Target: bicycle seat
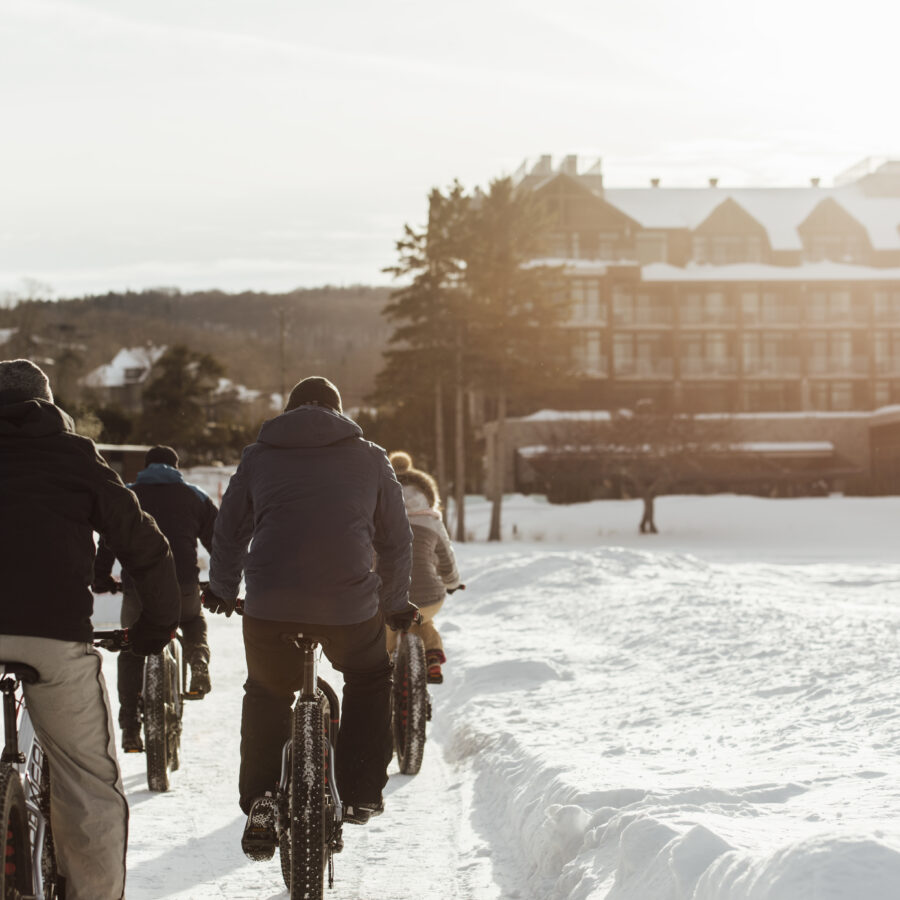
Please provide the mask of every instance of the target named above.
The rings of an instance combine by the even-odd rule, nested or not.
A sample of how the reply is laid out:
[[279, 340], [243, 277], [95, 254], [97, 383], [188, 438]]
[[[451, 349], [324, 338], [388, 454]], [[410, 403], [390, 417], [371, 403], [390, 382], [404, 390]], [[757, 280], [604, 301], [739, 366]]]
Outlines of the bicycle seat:
[[319, 635], [300, 632], [290, 632], [281, 634], [281, 638], [285, 643], [294, 644], [304, 643], [324, 645], [328, 643], [328, 639]]
[[0, 677], [5, 676], [10, 676], [24, 683], [33, 684], [39, 680], [39, 673], [35, 668], [27, 664], [13, 661], [0, 661]]

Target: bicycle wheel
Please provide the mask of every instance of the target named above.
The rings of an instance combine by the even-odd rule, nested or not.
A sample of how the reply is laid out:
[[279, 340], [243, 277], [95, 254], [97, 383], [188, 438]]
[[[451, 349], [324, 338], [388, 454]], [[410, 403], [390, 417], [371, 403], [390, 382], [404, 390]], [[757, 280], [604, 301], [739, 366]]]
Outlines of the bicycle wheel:
[[181, 678], [180, 645], [176, 642], [165, 655], [169, 674], [166, 701], [170, 714], [168, 718], [167, 739], [167, 754], [168, 766], [171, 771], [177, 771], [180, 766], [180, 742], [182, 727], [183, 703]]
[[400, 635], [397, 648], [393, 678], [393, 692], [392, 717], [394, 744], [401, 774], [416, 775], [421, 768], [426, 737], [426, 723], [428, 715], [427, 673], [424, 646], [419, 636], [406, 633]]
[[324, 878], [328, 866], [331, 829], [328, 820], [333, 821], [333, 811], [330, 805], [330, 793], [326, 785], [328, 717], [326, 713], [326, 704], [322, 698], [298, 701], [294, 709], [291, 763], [291, 780], [289, 797], [290, 853], [290, 881], [289, 888], [291, 900], [321, 900], [324, 893]]
[[168, 768], [169, 757], [168, 744], [169, 711], [166, 696], [169, 692], [167, 686], [170, 682], [167, 663], [168, 655], [164, 652], [146, 657], [145, 664], [142, 700], [145, 750], [146, 754], [148, 787], [153, 792], [164, 792], [169, 789]]
[[18, 772], [12, 766], [4, 765], [0, 771], [0, 803], [2, 803], [2, 821], [0, 827], [5, 835], [5, 846], [4, 865], [0, 867], [0, 897], [4, 900], [19, 900], [20, 897], [32, 894], [32, 865], [25, 798]]
[[58, 871], [52, 827], [50, 799], [50, 786], [51, 778], [49, 762], [42, 748], [36, 743], [36, 765], [40, 772], [38, 780], [39, 786], [37, 804], [44, 821], [44, 828], [39, 860], [34, 861], [40, 869], [44, 895], [44, 900], [64, 900], [64, 880]]

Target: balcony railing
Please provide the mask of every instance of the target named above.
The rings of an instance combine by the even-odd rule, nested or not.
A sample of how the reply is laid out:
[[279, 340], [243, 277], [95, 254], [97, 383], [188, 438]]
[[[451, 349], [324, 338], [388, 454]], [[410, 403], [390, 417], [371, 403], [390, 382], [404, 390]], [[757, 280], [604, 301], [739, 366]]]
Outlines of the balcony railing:
[[669, 358], [656, 360], [619, 360], [614, 363], [614, 374], [618, 377], [671, 377], [674, 370], [673, 360]]
[[783, 377], [796, 376], [800, 374], [801, 366], [799, 357], [782, 357], [774, 359], [744, 359], [743, 366], [743, 374], [751, 377], [758, 376], [762, 377], [767, 376]]
[[810, 375], [867, 375], [870, 370], [870, 359], [866, 356], [854, 356], [848, 359], [837, 359], [829, 357], [819, 357], [815, 356], [808, 359], [807, 370]]
[[689, 376], [732, 376], [737, 374], [737, 360], [733, 358], [719, 359], [712, 359], [699, 357], [681, 358], [680, 363], [680, 370], [682, 375]]

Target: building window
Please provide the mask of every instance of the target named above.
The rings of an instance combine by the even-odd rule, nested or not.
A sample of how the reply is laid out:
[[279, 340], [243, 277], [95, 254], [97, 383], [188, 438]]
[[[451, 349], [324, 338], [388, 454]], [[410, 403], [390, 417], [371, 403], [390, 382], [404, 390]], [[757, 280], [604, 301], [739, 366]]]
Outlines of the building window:
[[873, 349], [874, 353], [875, 369], [878, 374], [900, 374], [900, 332], [894, 331], [877, 331], [874, 335]]
[[741, 312], [743, 324], [751, 326], [758, 325], [798, 324], [799, 320], [799, 309], [794, 297], [782, 295], [774, 291], [766, 291], [761, 293], [757, 291], [746, 291], [741, 293]]
[[673, 371], [671, 340], [668, 335], [639, 333], [615, 334], [613, 349], [614, 357], [613, 362], [615, 376], [670, 377]]
[[671, 306], [661, 298], [648, 293], [640, 293], [634, 294], [624, 288], [616, 287], [613, 293], [613, 323], [620, 326], [643, 325], [670, 325], [672, 319]]
[[727, 296], [724, 292], [717, 290], [710, 290], [702, 294], [698, 293], [691, 293], [684, 296], [680, 306], [680, 320], [683, 325], [713, 325], [732, 324], [735, 319], [735, 308], [732, 298]]
[[737, 368], [733, 335], [719, 332], [684, 333], [681, 339], [680, 368], [682, 375], [735, 375]]
[[572, 317], [574, 321], [581, 322], [606, 324], [606, 306], [600, 302], [600, 283], [598, 279], [590, 279], [574, 278], [571, 283]]
[[608, 373], [608, 361], [603, 353], [602, 333], [595, 329], [589, 329], [583, 333], [581, 345], [579, 349], [579, 361], [582, 374], [591, 377], [605, 377]]
[[809, 261], [818, 262], [827, 260], [841, 262], [857, 262], [862, 261], [865, 255], [863, 242], [855, 235], [831, 233], [833, 234], [813, 234], [807, 241], [804, 256]]
[[854, 382], [844, 381], [829, 382], [813, 383], [810, 390], [811, 400], [814, 409], [824, 411], [849, 411], [854, 409]]
[[745, 412], [779, 412], [799, 409], [799, 386], [795, 383], [789, 383], [765, 381], [745, 383], [742, 388], [741, 407]]
[[869, 366], [864, 335], [857, 335], [849, 331], [835, 331], [833, 332], [810, 332], [808, 340], [808, 373], [812, 375], [849, 374], [868, 374]]
[[882, 323], [900, 323], [900, 292], [896, 291], [891, 292], [883, 291], [879, 291], [874, 293], [874, 312], [876, 321]]
[[832, 292], [816, 291], [810, 295], [807, 305], [807, 321], [816, 324], [844, 324], [852, 321], [852, 296], [850, 291], [842, 290], [830, 291]]
[[739, 235], [694, 235], [693, 240], [693, 259], [698, 263], [720, 265], [725, 265], [746, 262], [760, 262], [763, 258], [763, 246], [761, 238], [757, 235], [737, 234]]
[[800, 371], [800, 359], [797, 350], [797, 334], [789, 332], [750, 332], [742, 335], [743, 361], [743, 373], [749, 376], [781, 376], [798, 375]]

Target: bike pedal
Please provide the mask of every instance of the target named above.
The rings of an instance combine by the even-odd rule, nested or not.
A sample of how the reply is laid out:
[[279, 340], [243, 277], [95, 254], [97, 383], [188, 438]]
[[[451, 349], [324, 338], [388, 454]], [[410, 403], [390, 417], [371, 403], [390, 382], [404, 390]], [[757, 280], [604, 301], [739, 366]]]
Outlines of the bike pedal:
[[206, 692], [183, 692], [182, 698], [187, 701], [195, 701], [202, 700], [206, 696]]

